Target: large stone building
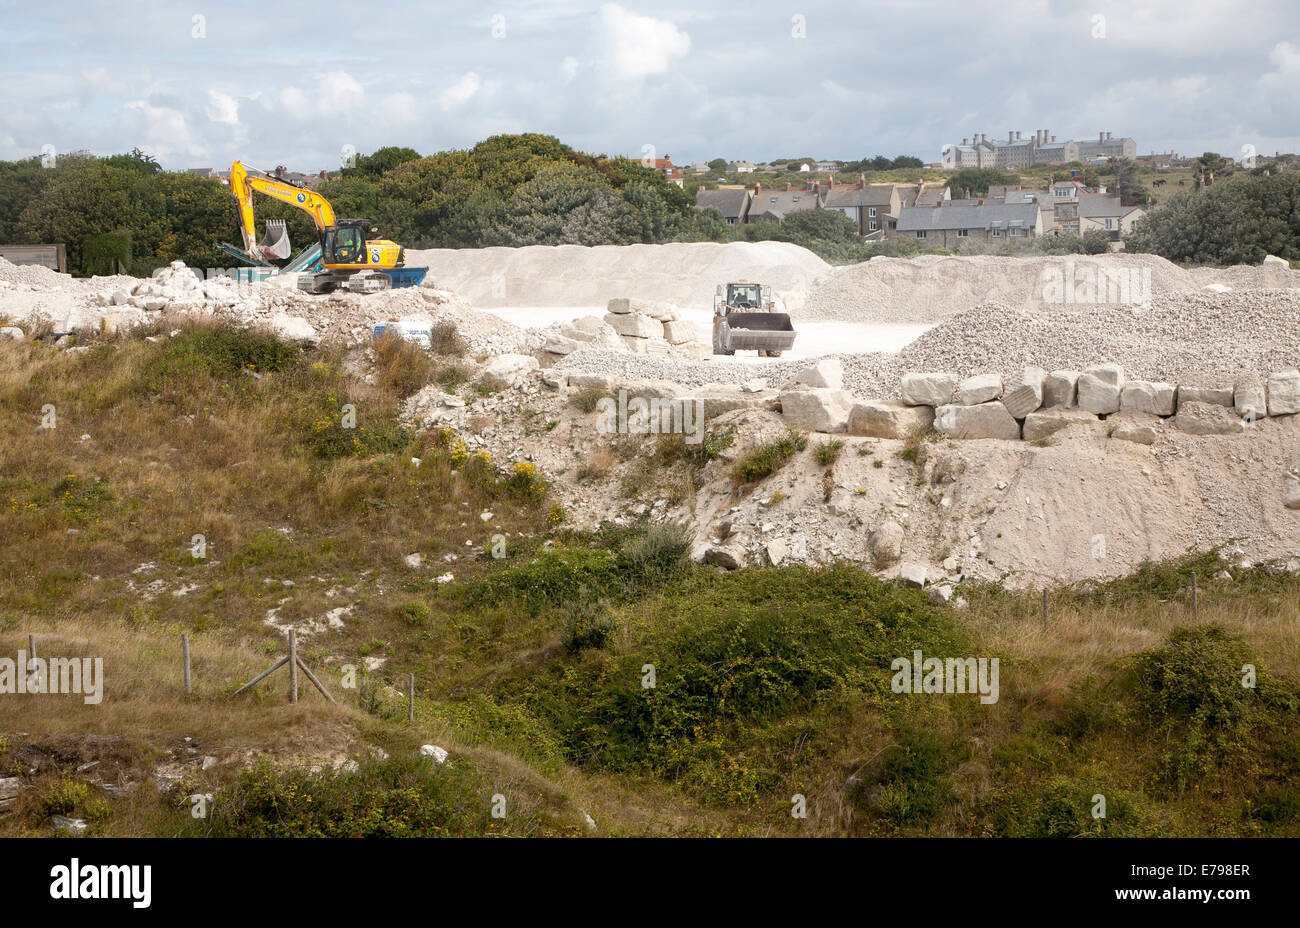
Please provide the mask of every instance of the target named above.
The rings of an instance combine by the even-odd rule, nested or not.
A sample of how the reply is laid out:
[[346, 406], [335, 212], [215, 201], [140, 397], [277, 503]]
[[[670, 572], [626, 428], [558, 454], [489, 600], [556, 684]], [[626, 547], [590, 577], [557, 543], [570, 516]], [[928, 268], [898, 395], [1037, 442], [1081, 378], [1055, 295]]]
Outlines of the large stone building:
[[1018, 131], [1009, 131], [1005, 140], [990, 140], [984, 132], [962, 140], [960, 144], [948, 144], [942, 149], [941, 162], [944, 169], [989, 168], [1012, 170], [1036, 164], [1095, 160], [1099, 157], [1121, 157], [1134, 158], [1136, 154], [1136, 142], [1130, 138], [1113, 139], [1110, 132], [1099, 132], [1097, 141], [1058, 140], [1048, 129], [1040, 129], [1027, 139]]

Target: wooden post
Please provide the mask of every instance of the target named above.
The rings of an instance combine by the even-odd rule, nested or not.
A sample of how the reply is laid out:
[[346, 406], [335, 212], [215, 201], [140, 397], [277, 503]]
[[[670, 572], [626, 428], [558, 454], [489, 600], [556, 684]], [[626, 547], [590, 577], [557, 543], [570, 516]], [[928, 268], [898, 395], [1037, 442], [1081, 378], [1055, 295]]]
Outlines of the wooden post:
[[413, 673], [408, 674], [408, 721], [413, 723], [414, 717], [415, 696], [414, 692], [415, 684], [414, 682], [415, 678]]
[[289, 644], [289, 655], [288, 659], [289, 663], [290, 685], [290, 703], [298, 703], [298, 663], [296, 643], [296, 633], [291, 629], [288, 634]]
[[183, 681], [184, 691], [186, 695], [192, 694], [191, 677], [191, 665], [189, 639], [187, 634], [182, 634], [183, 672]]
[[1045, 630], [1048, 625], [1048, 592], [1046, 588], [1042, 592], [1042, 621]]
[[332, 697], [315, 676], [305, 663], [303, 663], [299, 659], [298, 664], [299, 668], [316, 689], [332, 703], [338, 702]]
[[1198, 614], [1198, 598], [1197, 577], [1194, 571], [1191, 574], [1191, 592], [1192, 610], [1195, 618]]
[[36, 647], [34, 639], [34, 635], [30, 634], [28, 636], [28, 649], [27, 656], [29, 660], [37, 657]]
[[269, 668], [231, 694], [231, 698], [248, 689], [267, 677], [283, 666], [288, 662], [288, 657], [280, 659]]

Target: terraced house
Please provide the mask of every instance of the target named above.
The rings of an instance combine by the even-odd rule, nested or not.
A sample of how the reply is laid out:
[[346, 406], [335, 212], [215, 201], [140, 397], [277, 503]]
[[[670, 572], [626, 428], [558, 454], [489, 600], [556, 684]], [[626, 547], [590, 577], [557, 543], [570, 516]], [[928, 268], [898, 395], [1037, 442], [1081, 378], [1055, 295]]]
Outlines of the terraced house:
[[896, 229], [886, 237], [905, 237], [941, 247], [952, 247], [961, 241], [969, 239], [999, 241], [1014, 240], [1039, 236], [1043, 233], [1043, 222], [1039, 204], [1035, 202], [1010, 204], [985, 201], [973, 204], [957, 203], [933, 207], [903, 207], [900, 211]]

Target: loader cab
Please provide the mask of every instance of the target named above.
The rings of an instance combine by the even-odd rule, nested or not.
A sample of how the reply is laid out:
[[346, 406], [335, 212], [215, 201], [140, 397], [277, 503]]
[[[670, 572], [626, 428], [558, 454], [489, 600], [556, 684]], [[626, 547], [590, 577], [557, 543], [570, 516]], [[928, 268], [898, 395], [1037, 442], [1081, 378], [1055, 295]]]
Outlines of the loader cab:
[[321, 235], [322, 265], [354, 265], [367, 263], [366, 232], [367, 222], [363, 220], [340, 220], [337, 225], [327, 228]]
[[751, 283], [730, 283], [727, 288], [727, 304], [733, 307], [741, 309], [756, 309], [762, 305], [762, 295], [760, 285]]

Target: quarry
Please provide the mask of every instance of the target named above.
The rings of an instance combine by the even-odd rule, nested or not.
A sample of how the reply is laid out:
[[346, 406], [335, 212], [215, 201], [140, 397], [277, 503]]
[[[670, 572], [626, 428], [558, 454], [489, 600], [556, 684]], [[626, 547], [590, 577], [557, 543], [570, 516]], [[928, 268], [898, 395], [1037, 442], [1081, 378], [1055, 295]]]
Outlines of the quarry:
[[[209, 317], [265, 328], [304, 346], [337, 344], [365, 371], [376, 325], [452, 326], [467, 348], [483, 390], [425, 385], [404, 402], [404, 422], [427, 432], [447, 429], [503, 464], [529, 462], [546, 474], [575, 528], [677, 521], [690, 527], [696, 560], [723, 567], [853, 562], [931, 590], [938, 601], [960, 600], [961, 584], [979, 580], [1028, 587], [1123, 576], [1143, 563], [1219, 547], [1241, 562], [1300, 569], [1300, 276], [1278, 260], [1255, 267], [1182, 268], [1153, 255], [886, 258], [835, 268], [795, 244], [740, 242], [621, 246], [542, 246], [410, 252], [409, 261], [430, 267], [422, 286], [370, 294], [309, 295], [277, 276], [253, 285], [173, 264], [151, 277], [72, 278], [43, 268], [0, 263], [0, 336], [45, 339], [76, 353], [80, 335], [120, 336], [164, 318]], [[715, 288], [734, 280], [762, 281], [799, 332], [794, 350], [779, 358], [712, 355], [708, 344]], [[636, 397], [665, 411], [699, 411], [684, 437], [712, 449], [688, 482], [662, 486], [635, 480], [661, 438], [595, 406]], [[761, 480], [737, 484], [736, 461], [794, 431], [810, 447]]]

